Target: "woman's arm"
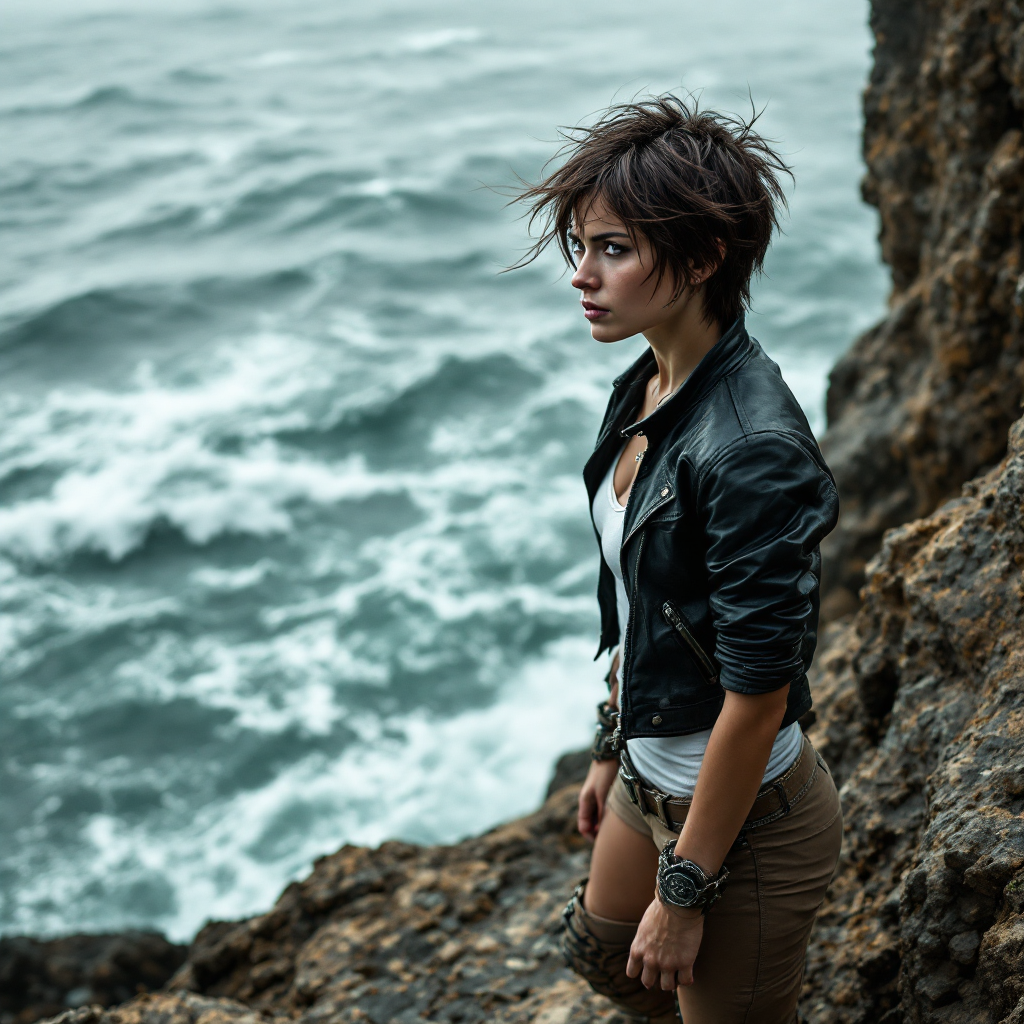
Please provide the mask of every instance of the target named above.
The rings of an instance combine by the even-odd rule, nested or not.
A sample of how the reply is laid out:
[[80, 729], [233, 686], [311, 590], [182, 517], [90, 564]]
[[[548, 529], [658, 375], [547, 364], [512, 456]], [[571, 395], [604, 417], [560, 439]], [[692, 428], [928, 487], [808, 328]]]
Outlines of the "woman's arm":
[[786, 709], [789, 689], [788, 685], [766, 694], [750, 695], [727, 690], [722, 711], [712, 731], [696, 785], [692, 804], [675, 849], [678, 856], [691, 860], [712, 876], [718, 873], [755, 799]]
[[[614, 781], [618, 770], [618, 759], [600, 762], [592, 761], [578, 799], [578, 830], [585, 837], [591, 840], [596, 838], [605, 809], [607, 795]], [[613, 707], [618, 707], [618, 691], [619, 687], [618, 672], [620, 661], [619, 651], [617, 648], [611, 663], [609, 678], [610, 689], [609, 702]]]
[[[786, 710], [789, 685], [765, 694], [749, 695], [727, 690], [722, 711], [713, 729], [697, 780], [692, 804], [675, 849], [677, 855], [693, 861], [711, 876], [717, 874], [754, 801]], [[641, 923], [631, 949], [626, 975], [633, 977], [641, 974], [647, 988], [660, 984], [666, 990], [693, 983], [693, 965], [702, 937], [703, 919], [700, 911], [666, 907], [656, 894]]]

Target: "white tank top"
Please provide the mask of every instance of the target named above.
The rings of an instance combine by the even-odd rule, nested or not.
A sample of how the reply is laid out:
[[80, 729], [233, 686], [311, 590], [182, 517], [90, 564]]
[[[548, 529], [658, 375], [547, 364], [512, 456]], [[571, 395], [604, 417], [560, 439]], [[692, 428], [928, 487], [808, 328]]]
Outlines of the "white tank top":
[[[627, 741], [628, 752], [637, 771], [650, 783], [672, 796], [685, 797], [692, 796], [711, 732], [710, 729], [679, 736], [633, 738]], [[620, 450], [595, 496], [592, 508], [594, 522], [600, 536], [602, 556], [614, 575], [621, 652], [629, 610], [621, 569], [620, 550], [622, 542], [625, 507], [618, 502], [614, 486], [614, 472], [621, 455]], [[762, 782], [766, 782], [787, 770], [796, 759], [801, 749], [802, 733], [799, 724], [795, 722], [780, 731], [774, 743]]]

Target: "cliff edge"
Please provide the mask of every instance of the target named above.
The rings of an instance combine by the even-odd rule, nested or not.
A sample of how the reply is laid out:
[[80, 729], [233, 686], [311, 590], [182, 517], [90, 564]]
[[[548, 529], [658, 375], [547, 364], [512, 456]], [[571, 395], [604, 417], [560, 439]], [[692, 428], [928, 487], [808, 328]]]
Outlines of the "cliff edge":
[[1009, 424], [1017, 418], [1024, 382], [1024, 336], [1022, 332], [1021, 217], [1024, 206], [1024, 33], [1024, 7], [1014, 0], [873, 0], [871, 22], [876, 41], [873, 70], [864, 97], [864, 198], [880, 210], [882, 256], [891, 268], [893, 286], [888, 317], [857, 340], [832, 371], [827, 402], [828, 429], [821, 444], [840, 486], [842, 521], [823, 547], [825, 618], [835, 618], [855, 608], [866, 562], [878, 550], [884, 530], [930, 513], [965, 482], [1003, 458]]

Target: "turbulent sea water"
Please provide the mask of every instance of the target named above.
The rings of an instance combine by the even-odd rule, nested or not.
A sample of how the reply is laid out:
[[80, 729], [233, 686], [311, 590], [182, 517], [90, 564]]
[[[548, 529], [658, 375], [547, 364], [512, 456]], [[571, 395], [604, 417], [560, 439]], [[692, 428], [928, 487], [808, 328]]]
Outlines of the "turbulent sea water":
[[558, 753], [586, 742], [605, 666], [595, 662], [597, 555], [580, 478], [612, 377], [641, 352], [642, 339], [599, 348], [554, 257], [501, 276], [526, 246], [525, 228], [492, 187], [537, 175], [561, 126], [646, 90], [701, 89], [704, 104], [744, 111], [749, 91], [797, 174], [786, 233], [774, 248], [749, 321], [820, 430], [826, 372], [853, 337], [882, 313], [887, 280], [877, 260], [874, 213], [859, 203], [859, 95], [870, 62], [866, 3], [813, 0], [567, 4], [435, 2], [8, 2], [0, 16], [0, 904], [3, 933], [155, 926], [184, 939], [206, 918], [257, 912], [316, 857], [347, 841], [452, 840], [534, 807]]

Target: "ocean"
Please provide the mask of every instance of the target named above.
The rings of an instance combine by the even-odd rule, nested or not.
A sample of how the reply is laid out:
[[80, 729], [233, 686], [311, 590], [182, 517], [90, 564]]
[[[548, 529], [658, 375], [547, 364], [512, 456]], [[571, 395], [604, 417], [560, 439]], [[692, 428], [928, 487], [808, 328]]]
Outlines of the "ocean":
[[827, 371], [855, 336], [883, 314], [888, 276], [878, 259], [875, 213], [860, 202], [860, 94], [871, 61], [866, 2], [811, 0], [558, 4], [324, 0], [187, 2], [8, 0], [0, 14], [0, 932], [10, 934], [153, 927], [184, 940], [205, 920], [260, 912], [317, 857], [347, 842], [453, 841], [536, 807], [558, 754], [587, 743], [606, 665], [595, 661], [597, 553], [580, 478], [613, 377], [642, 351], [643, 339], [598, 346], [555, 254], [503, 275], [529, 244], [524, 224], [501, 192], [521, 177], [534, 180], [557, 145], [557, 127], [585, 121], [606, 104], [661, 90], [693, 90], [705, 105], [743, 113], [754, 103], [796, 174], [789, 217], [756, 290], [750, 324], [821, 431]]

